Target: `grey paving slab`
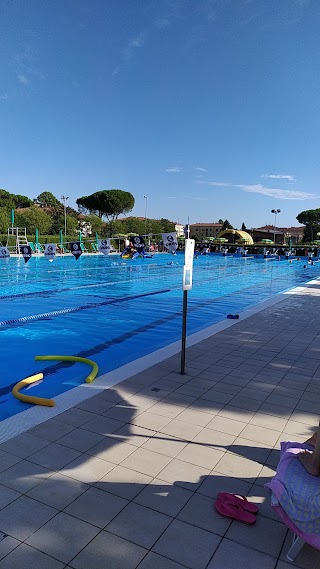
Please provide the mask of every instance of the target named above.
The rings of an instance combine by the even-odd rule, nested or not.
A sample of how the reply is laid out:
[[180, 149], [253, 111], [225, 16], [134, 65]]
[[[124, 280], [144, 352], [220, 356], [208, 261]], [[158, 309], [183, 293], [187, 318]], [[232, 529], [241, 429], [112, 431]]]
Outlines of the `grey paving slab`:
[[191, 569], [205, 569], [213, 554], [220, 542], [221, 537], [189, 524], [175, 519], [160, 538], [154, 547], [153, 551], [181, 564], [186, 566]]
[[186, 567], [179, 564], [155, 553], [150, 552], [139, 565], [137, 569], [186, 569]]
[[70, 567], [77, 569], [101, 569], [105, 567], [107, 569], [136, 569], [141, 561], [147, 553], [147, 550], [137, 545], [110, 533], [103, 531], [92, 540], [70, 563]]
[[190, 443], [178, 454], [177, 459], [183, 461], [206, 468], [210, 470], [213, 469], [223, 456], [224, 447], [222, 450], [217, 450], [216, 448], [212, 448], [211, 446], [198, 443]]
[[128, 503], [128, 501], [108, 492], [101, 490], [96, 487], [90, 487], [87, 491], [83, 493], [70, 504], [64, 511], [69, 514], [80, 519], [103, 529]]
[[233, 478], [222, 474], [213, 470], [202, 482], [196, 491], [200, 494], [202, 494], [211, 498], [216, 498], [219, 492], [227, 492], [239, 494], [243, 495], [247, 495], [250, 490], [252, 486], [252, 481], [248, 481], [242, 480], [238, 478]]
[[21, 544], [21, 541], [14, 538], [8, 535], [7, 534], [5, 538], [0, 541], [0, 560], [1, 560], [5, 557], [12, 551]]
[[211, 414], [196, 409], [191, 407], [190, 407], [181, 412], [177, 417], [178, 420], [181, 421], [196, 425], [201, 427], [205, 427], [212, 419]]
[[155, 478], [137, 495], [134, 501], [139, 504], [168, 515], [174, 517], [176, 516], [193, 494], [190, 491], [176, 485], [165, 482], [159, 479]]
[[182, 440], [192, 440], [202, 429], [202, 427], [185, 422], [174, 419], [162, 428], [160, 430], [164, 433], [181, 439]]
[[172, 459], [170, 463], [157, 475], [162, 480], [182, 487], [192, 491], [195, 491], [205, 478], [210, 472], [210, 470], [206, 468], [176, 459]]
[[138, 447], [143, 445], [150, 437], [154, 436], [155, 431], [138, 426], [130, 424], [126, 424], [109, 436], [117, 440], [126, 442], [130, 444]]
[[79, 452], [56, 443], [52, 443], [47, 446], [33, 454], [28, 458], [30, 462], [33, 462], [39, 465], [52, 470], [58, 470], [67, 464], [71, 462], [77, 458], [82, 455]]
[[[294, 560], [294, 563], [290, 564], [290, 566], [298, 567], [300, 569], [318, 569], [320, 566], [320, 551], [314, 548], [307, 544], [304, 544], [301, 550]], [[284, 542], [280, 557], [280, 562], [285, 563], [290, 563], [286, 557], [286, 556], [292, 544], [292, 540], [293, 534], [289, 531]], [[283, 569], [287, 569], [285, 566]]]
[[159, 430], [170, 422], [170, 418], [162, 416], [161, 415], [152, 413], [152, 409], [151, 411], [146, 411], [133, 418], [130, 422], [133, 424], [152, 430], [157, 431]]
[[228, 434], [209, 428], [203, 428], [203, 430], [193, 439], [192, 444], [196, 444], [205, 447], [215, 448], [222, 451], [226, 450], [234, 441], [236, 437], [232, 435]]
[[251, 418], [255, 415], [255, 411], [250, 411], [246, 409], [239, 408], [232, 405], [228, 405], [224, 407], [218, 412], [217, 416], [225, 417], [230, 419], [239, 421], [240, 422], [245, 422], [245, 423], [249, 422]]
[[109, 437], [104, 437], [102, 441], [95, 445], [87, 451], [87, 453], [101, 459], [117, 464], [121, 462], [136, 450], [136, 447], [123, 441], [120, 441], [115, 438]]
[[49, 556], [25, 544], [21, 544], [16, 548], [6, 557], [1, 562], [1, 569], [24, 569], [28, 568], [37, 569], [64, 569], [65, 565]]
[[236, 436], [240, 435], [244, 428], [246, 427], [247, 423], [243, 421], [238, 421], [222, 415], [219, 415], [212, 418], [209, 424], [208, 422], [207, 428], [224, 433]]
[[182, 449], [186, 447], [188, 443], [187, 441], [182, 441], [164, 433], [157, 433], [143, 444], [142, 447], [144, 449], [150, 450], [157, 453], [165, 455], [165, 456], [174, 458], [180, 453]]
[[153, 477], [157, 476], [161, 470], [171, 462], [171, 458], [155, 452], [143, 448], [139, 448], [136, 450], [122, 462], [122, 466], [142, 473]]
[[10, 504], [0, 511], [0, 531], [22, 541], [24, 540], [54, 516], [58, 512], [55, 509], [25, 496], [22, 496]]
[[242, 388], [239, 386], [233, 385], [229, 383], [225, 383], [223, 380], [215, 384], [214, 388], [217, 392], [221, 392], [229, 394], [234, 396], [238, 394], [241, 390]]
[[208, 400], [220, 403], [227, 404], [233, 399], [234, 395], [220, 391], [218, 391], [213, 387], [201, 396], [202, 399]]
[[[41, 438], [35, 436], [30, 432], [26, 432], [5, 442], [0, 445], [0, 450], [20, 458], [26, 458], [35, 452], [49, 444], [49, 440], [41, 440]], [[3, 452], [3, 457], [5, 456]]]
[[282, 431], [285, 427], [287, 423], [287, 419], [273, 416], [261, 414], [259, 410], [252, 418], [249, 423], [253, 425], [258, 425], [256, 426], [267, 428], [276, 431]]
[[88, 489], [88, 485], [66, 476], [58, 472], [57, 472], [42, 482], [31, 489], [27, 494], [28, 496], [55, 508], [59, 511], [63, 509], [84, 492]]
[[114, 520], [109, 523], [105, 529], [109, 532], [119, 536], [143, 547], [150, 549], [159, 538], [164, 531], [172, 521], [172, 517], [150, 509], [135, 503], [130, 503], [116, 516]]
[[[30, 435], [34, 435], [42, 439], [53, 442], [57, 440], [69, 432], [73, 430], [74, 426], [72, 425], [68, 425], [59, 421], [55, 418], [47, 421], [31, 429], [28, 433]], [[33, 453], [34, 452], [39, 449], [34, 449]]]
[[70, 463], [61, 470], [61, 474], [64, 474], [69, 477], [88, 484], [94, 484], [104, 476], [111, 470], [115, 467], [115, 464], [109, 462], [98, 458], [87, 455], [83, 455], [78, 458], [74, 461]]
[[23, 493], [26, 492], [44, 480], [53, 473], [48, 469], [26, 460], [23, 460], [1, 473], [0, 474], [0, 483], [8, 487]]
[[[99, 395], [97, 395], [78, 404], [76, 408], [82, 410], [98, 415], [102, 414], [115, 404], [114, 402], [105, 399]], [[119, 397], [118, 400], [122, 402], [122, 398]]]
[[217, 513], [214, 507], [214, 500], [210, 497], [195, 493], [177, 516], [178, 519], [205, 530], [210, 531], [218, 535], [224, 536], [231, 524], [231, 520], [221, 516]]
[[276, 558], [254, 550], [234, 542], [227, 539], [223, 539], [209, 564], [207, 569], [242, 569], [242, 567], [246, 569], [275, 569], [277, 561]]
[[274, 520], [279, 521], [278, 517], [274, 511], [271, 506], [271, 496], [269, 491], [262, 486], [254, 484], [248, 493], [247, 498], [252, 502], [256, 504], [259, 508], [259, 515], [261, 515]]
[[103, 435], [108, 435], [116, 431], [121, 428], [125, 423], [117, 420], [102, 416], [98, 416], [86, 423], [86, 430], [94, 432]]
[[131, 500], [152, 480], [152, 477], [136, 471], [120, 466], [116, 466], [99, 481], [94, 485], [100, 489], [109, 492], [121, 497]]
[[172, 404], [168, 405], [168, 403], [163, 403], [162, 401], [158, 401], [152, 408], [152, 412], [153, 414], [157, 414], [172, 419], [176, 418], [177, 416], [181, 414], [181, 412], [185, 410], [185, 407], [180, 407], [182, 406]]
[[231, 526], [227, 532], [226, 537], [231, 540], [250, 548], [272, 556], [278, 558], [288, 529], [281, 523], [262, 516], [257, 516], [257, 520], [254, 525], [250, 526], [250, 531], [248, 531], [248, 527], [236, 521], [232, 522]]
[[83, 428], [76, 428], [66, 435], [59, 439], [59, 444], [80, 452], [85, 452], [104, 439], [103, 435], [100, 435], [87, 430]]
[[56, 420], [67, 424], [72, 426], [79, 427], [83, 426], [93, 418], [95, 417], [93, 413], [74, 407], [56, 416]]
[[26, 543], [38, 550], [62, 562], [67, 563], [73, 559], [99, 532], [99, 528], [93, 526], [83, 521], [63, 513], [60, 513], [44, 525], [27, 539]]
[[20, 492], [17, 492], [17, 491], [2, 485], [0, 485], [0, 510], [2, 509], [15, 500], [21, 496]]
[[261, 464], [257, 464], [255, 461], [235, 455], [231, 452], [227, 452], [221, 459], [215, 467], [215, 471], [219, 472], [224, 475], [233, 477], [234, 478], [239, 478], [251, 481], [258, 476], [262, 468]]

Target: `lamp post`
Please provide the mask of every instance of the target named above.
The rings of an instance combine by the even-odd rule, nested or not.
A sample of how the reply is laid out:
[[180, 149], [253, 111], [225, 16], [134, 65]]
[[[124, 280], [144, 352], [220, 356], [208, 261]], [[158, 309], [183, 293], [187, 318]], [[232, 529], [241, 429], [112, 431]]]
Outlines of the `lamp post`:
[[64, 233], [66, 237], [67, 231], [67, 225], [66, 208], [66, 201], [70, 198], [63, 195], [62, 194], [61, 199], [64, 203]]
[[275, 217], [274, 222], [274, 243], [276, 242], [275, 238], [276, 228], [276, 218], [277, 214], [278, 214], [282, 211], [279, 209], [273, 209], [272, 208], [271, 213], [273, 213]]
[[145, 236], [147, 239], [147, 203], [148, 197], [145, 195], [143, 196], [145, 200]]

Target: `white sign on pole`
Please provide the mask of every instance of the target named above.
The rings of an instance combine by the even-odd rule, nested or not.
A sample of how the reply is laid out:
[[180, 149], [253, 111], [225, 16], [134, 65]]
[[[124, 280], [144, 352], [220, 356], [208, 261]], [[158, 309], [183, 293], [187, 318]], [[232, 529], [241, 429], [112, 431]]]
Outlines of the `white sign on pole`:
[[98, 250], [106, 256], [109, 255], [110, 252], [112, 248], [111, 246], [111, 242], [110, 238], [106, 239], [99, 239], [98, 242]]
[[183, 290], [190, 290], [192, 287], [193, 260], [194, 257], [195, 239], [185, 239], [185, 262], [183, 272]]
[[44, 255], [46, 259], [50, 262], [51, 262], [54, 260], [56, 253], [56, 244], [46, 244], [45, 247]]
[[6, 262], [8, 261], [10, 257], [10, 253], [7, 247], [1, 247], [0, 250], [0, 259], [4, 259]]

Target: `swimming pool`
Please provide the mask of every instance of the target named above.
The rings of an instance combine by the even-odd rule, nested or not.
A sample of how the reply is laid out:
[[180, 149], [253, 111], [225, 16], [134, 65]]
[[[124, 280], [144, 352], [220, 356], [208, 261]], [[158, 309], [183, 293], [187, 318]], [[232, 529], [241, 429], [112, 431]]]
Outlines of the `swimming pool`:
[[[105, 373], [176, 341], [181, 337], [182, 290], [181, 290], [183, 255], [157, 254], [152, 259], [124, 260], [117, 256], [82, 256], [78, 262], [68, 256], [57, 257], [52, 264], [42, 257], [33, 257], [26, 265], [22, 259], [11, 258], [8, 263], [0, 263], [0, 355], [1, 361], [0, 420], [25, 410], [29, 406], [13, 398], [11, 392], [13, 385], [28, 375], [44, 371], [45, 381], [32, 389], [32, 395], [52, 398], [82, 383], [89, 369], [83, 364], [54, 364], [34, 361], [35, 355], [60, 354], [92, 358], [99, 366], [99, 375]], [[209, 255], [199, 257], [194, 264], [194, 285], [189, 294], [188, 307], [188, 334], [194, 333], [226, 318], [227, 313], [237, 313], [277, 294], [307, 281], [319, 274], [320, 262], [304, 270], [304, 261], [266, 260]]]

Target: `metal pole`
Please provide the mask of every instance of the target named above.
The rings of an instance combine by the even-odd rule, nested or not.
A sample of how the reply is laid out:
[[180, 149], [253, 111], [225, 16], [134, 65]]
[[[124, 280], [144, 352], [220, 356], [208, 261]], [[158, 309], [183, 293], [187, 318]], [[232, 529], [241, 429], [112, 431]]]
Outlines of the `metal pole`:
[[274, 216], [275, 216], [274, 225], [274, 242], [275, 244], [275, 240], [276, 226], [276, 215], [277, 215], [275, 211]]
[[61, 201], [62, 199], [64, 203], [64, 233], [66, 237], [67, 231], [67, 227], [66, 210], [66, 202], [69, 198], [70, 197], [65, 197], [63, 194], [61, 197]]
[[181, 356], [181, 369], [180, 374], [185, 375], [186, 353], [186, 343], [187, 321], [187, 309], [188, 291], [184, 289], [183, 294], [183, 304], [182, 325], [182, 335]]
[[146, 200], [145, 203], [145, 237], [147, 237], [147, 198], [148, 200], [147, 196], [144, 195], [144, 199]]

